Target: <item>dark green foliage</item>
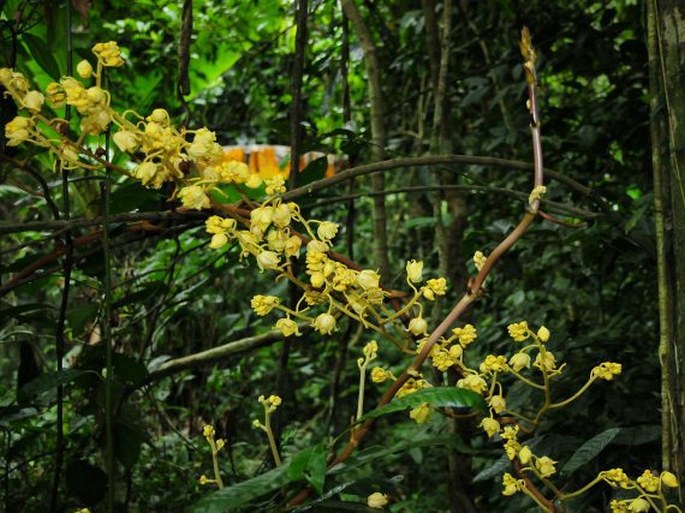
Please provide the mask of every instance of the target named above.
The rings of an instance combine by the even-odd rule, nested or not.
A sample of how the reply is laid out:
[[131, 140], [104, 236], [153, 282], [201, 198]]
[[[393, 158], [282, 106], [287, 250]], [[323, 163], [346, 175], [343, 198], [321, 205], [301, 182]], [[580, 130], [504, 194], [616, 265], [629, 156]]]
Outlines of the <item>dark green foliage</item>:
[[[500, 475], [512, 465], [471, 419], [454, 425], [438, 413], [427, 427], [410, 422], [406, 411], [424, 402], [460, 413], [483, 409], [475, 395], [453, 387], [456, 376], [423, 370], [435, 386], [374, 409], [386, 386], [367, 383], [366, 418], [378, 418], [374, 431], [347, 461], [329, 470], [325, 464], [348, 440], [357, 399], [357, 358], [369, 336], [355, 337], [356, 327], [344, 323], [330, 339], [308, 334], [292, 342], [284, 365], [282, 340], [157, 380], [151, 376], [163, 361], [204, 351], [264, 332], [272, 326], [249, 310], [253, 293], [287, 296], [287, 286], [239, 259], [238, 248], [210, 251], [201, 218], [177, 218], [134, 224], [124, 221], [112, 227], [113, 274], [114, 414], [117, 502], [121, 511], [270, 511], [282, 507], [306, 486], [313, 491], [298, 511], [366, 511], [365, 498], [376, 490], [392, 496], [392, 511], [453, 511], [447, 454], [459, 454], [460, 488], [477, 510], [519, 513], [531, 510], [530, 501], [500, 496]], [[454, 153], [530, 160], [529, 122], [517, 43], [522, 24], [529, 25], [539, 52], [545, 165], [590, 188], [590, 192], [550, 179], [547, 199], [594, 212], [596, 216], [560, 216], [576, 228], [540, 220], [499, 264], [486, 283], [487, 292], [463, 320], [478, 326], [479, 339], [466, 353], [473, 364], [485, 355], [512, 352], [505, 326], [522, 319], [551, 329], [550, 349], [570, 365], [556, 386], [555, 399], [567, 397], [584, 382], [593, 366], [609, 359], [623, 364], [624, 373], [611, 383], [599, 383], [569, 409], [551, 413], [527, 444], [553, 457], [573, 488], [581, 486], [603, 469], [621, 466], [632, 475], [660, 466], [656, 293], [644, 35], [641, 7], [638, 2], [488, 2], [461, 2], [454, 15], [448, 88], [450, 143]], [[0, 404], [2, 507], [8, 512], [45, 511], [53, 472], [56, 385], [66, 387], [65, 466], [59, 503], [68, 512], [88, 505], [101, 512], [105, 493], [102, 319], [103, 257], [97, 225], [75, 227], [74, 277], [67, 312], [67, 371], [56, 376], [54, 332], [63, 283], [61, 242], [49, 229], [3, 234], [0, 243]], [[89, 57], [92, 43], [116, 39], [128, 55], [126, 66], [107, 74], [115, 106], [146, 113], [165, 105], [179, 123], [216, 130], [221, 143], [288, 144], [294, 15], [290, 3], [198, 1], [196, 5], [187, 119], [176, 89], [181, 2], [117, 1], [92, 4], [85, 20], [74, 13], [74, 61]], [[432, 107], [425, 18], [419, 1], [361, 3], [381, 60], [389, 156], [420, 156], [429, 150]], [[343, 120], [341, 63], [341, 15], [335, 2], [310, 2], [310, 34], [304, 85], [304, 149], [344, 154], [361, 164], [370, 153], [369, 113], [361, 47], [352, 38], [349, 80], [353, 119]], [[42, 86], [66, 72], [64, 1], [44, 10], [34, 2], [5, 2], [0, 20], [3, 66], [11, 63]], [[409, 258], [422, 258], [431, 277], [438, 269], [432, 192], [413, 192], [387, 196], [392, 289], [403, 289], [403, 266]], [[524, 208], [522, 199], [497, 193], [459, 192], [463, 215], [458, 256], [449, 269], [474, 271], [470, 258], [477, 249], [488, 253], [511, 228]], [[343, 185], [320, 192], [302, 204], [315, 217], [342, 223], [335, 250], [347, 254], [349, 235], [356, 263], [373, 269], [371, 198], [356, 199], [353, 219]], [[0, 161], [0, 209], [3, 225], [53, 219], [43, 197], [24, 193], [43, 189], [33, 176], [4, 159]], [[483, 166], [440, 167], [442, 183], [510, 189], [528, 194], [530, 172]], [[111, 196], [110, 214], [165, 211], [177, 207], [168, 190], [148, 190], [129, 178], [116, 177]], [[250, 424], [262, 414], [256, 398], [279, 387], [284, 401], [275, 420], [285, 465], [274, 469], [262, 433]], [[211, 475], [211, 455], [201, 433], [208, 422], [227, 443], [219, 458], [226, 488], [218, 492], [196, 484], [201, 474]], [[96, 179], [72, 182], [72, 219], [101, 216]], [[59, 208], [64, 200], [46, 154], [23, 148], [7, 150], [7, 157], [29, 158]], [[387, 189], [436, 185], [437, 169], [411, 168], [387, 173]], [[612, 491], [601, 486], [567, 511], [603, 512]], [[409, 356], [380, 340], [379, 364], [401, 374]], [[453, 282], [441, 306], [425, 314], [433, 327], [467, 285]], [[513, 386], [506, 397], [511, 407], [538, 401], [525, 387]], [[301, 186], [323, 177], [326, 160], [318, 159], [297, 178]], [[12, 14], [20, 3], [31, 9], [31, 19], [12, 33]], [[15, 375], [27, 344], [32, 348], [31, 380]], [[449, 227], [456, 217], [450, 198], [440, 221]], [[368, 193], [369, 185], [360, 178], [349, 192]], [[40, 273], [20, 274], [50, 256]], [[238, 201], [236, 190], [226, 187], [226, 197]], [[9, 111], [0, 97], [2, 122]]]

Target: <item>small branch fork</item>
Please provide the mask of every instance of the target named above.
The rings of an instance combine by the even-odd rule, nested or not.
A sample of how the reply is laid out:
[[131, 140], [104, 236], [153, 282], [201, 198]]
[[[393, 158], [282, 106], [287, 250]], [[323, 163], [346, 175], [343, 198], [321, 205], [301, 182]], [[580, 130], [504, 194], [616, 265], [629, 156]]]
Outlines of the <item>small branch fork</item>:
[[[481, 294], [484, 281], [500, 258], [521, 238], [538, 215], [539, 199], [532, 199], [526, 207], [526, 211], [516, 227], [492, 252], [477, 275], [470, 280], [467, 291], [450, 312], [432, 333], [420, 352], [408, 367], [386, 391], [378, 403], [378, 407], [388, 404], [410, 377], [418, 373], [436, 343], [451, 326], [456, 322], [472, 303], [476, 301]], [[540, 122], [537, 106], [537, 88], [535, 70], [535, 54], [528, 29], [522, 29], [521, 50], [524, 61], [524, 70], [528, 87], [529, 98], [527, 104], [531, 117], [531, 132], [533, 151], [534, 173], [534, 189], [543, 185], [544, 172], [541, 139]], [[329, 461], [329, 468], [347, 460], [374, 426], [377, 418], [370, 418], [352, 430], [350, 440], [340, 453]], [[547, 508], [550, 513], [554, 513], [558, 511], [555, 505], [549, 500], [531, 483], [527, 480], [526, 485], [537, 500]], [[312, 489], [305, 488], [289, 502], [289, 506], [300, 504], [307, 498]]]

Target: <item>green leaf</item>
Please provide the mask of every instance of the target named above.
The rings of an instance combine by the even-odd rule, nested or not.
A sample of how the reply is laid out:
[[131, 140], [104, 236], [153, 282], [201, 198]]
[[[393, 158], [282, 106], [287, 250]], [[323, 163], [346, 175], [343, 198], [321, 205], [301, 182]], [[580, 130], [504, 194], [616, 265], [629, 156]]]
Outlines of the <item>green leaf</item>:
[[144, 383], [148, 375], [147, 369], [145, 365], [132, 356], [121, 353], [116, 353], [112, 355], [112, 361], [114, 369], [114, 375], [117, 381], [124, 383], [129, 383], [136, 388]]
[[323, 491], [327, 467], [324, 446], [320, 443], [313, 447], [297, 454], [293, 459], [288, 468], [288, 476], [292, 481], [306, 479], [320, 495]]
[[507, 456], [504, 455], [480, 472], [474, 477], [472, 482], [474, 483], [488, 480], [494, 477], [502, 475], [505, 471], [511, 467], [511, 463]]
[[427, 403], [436, 407], [446, 407], [475, 409], [486, 410], [486, 405], [482, 397], [474, 392], [467, 390], [454, 387], [433, 387], [431, 388], [426, 388], [392, 401], [386, 405], [371, 411], [362, 417], [362, 419], [374, 418], [395, 412], [414, 408], [422, 404]]
[[72, 369], [67, 369], [60, 372], [55, 371], [46, 373], [31, 381], [22, 387], [17, 394], [18, 398], [21, 402], [27, 402], [36, 397], [56, 389], [58, 385], [64, 385], [69, 383], [84, 375], [88, 371], [83, 371]]
[[76, 308], [71, 309], [67, 314], [68, 324], [71, 329], [75, 337], [81, 335], [85, 328], [93, 321], [94, 321], [98, 314], [100, 305], [97, 303], [89, 303]]
[[113, 430], [114, 444], [114, 453], [116, 458], [122, 465], [128, 469], [132, 468], [137, 462], [140, 456], [142, 443], [145, 442], [145, 434], [141, 432], [139, 428], [122, 423], [116, 423]]
[[266, 494], [274, 492], [289, 482], [288, 473], [288, 466], [286, 465], [271, 470], [254, 478], [242, 482], [215, 492], [205, 496], [195, 503], [188, 511], [190, 513], [224, 513], [234, 508], [243, 506]]
[[53, 79], [57, 81], [60, 79], [60, 72], [59, 67], [51, 51], [42, 40], [38, 37], [29, 33], [24, 33], [23, 38], [31, 55], [36, 61], [39, 66]]
[[565, 474], [570, 474], [596, 457], [620, 432], [620, 428], [610, 428], [592, 438], [583, 444], [571, 457], [560, 471]]

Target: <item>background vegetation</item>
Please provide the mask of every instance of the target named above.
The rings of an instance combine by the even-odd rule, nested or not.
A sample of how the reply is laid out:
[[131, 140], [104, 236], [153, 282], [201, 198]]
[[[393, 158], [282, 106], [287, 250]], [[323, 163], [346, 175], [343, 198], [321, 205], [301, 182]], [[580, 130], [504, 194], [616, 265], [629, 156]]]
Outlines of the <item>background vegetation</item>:
[[[527, 97], [517, 44], [522, 25], [529, 26], [539, 53], [540, 97], [546, 167], [553, 170], [543, 210], [561, 222], [539, 221], [496, 268], [484, 296], [467, 315], [480, 332], [474, 356], [505, 350], [507, 324], [524, 319], [551, 328], [553, 350], [571, 364], [564, 382], [570, 391], [602, 360], [620, 361], [625, 371], [615, 383], [595, 387], [572, 408], [551, 416], [536, 434], [536, 448], [563, 462], [589, 438], [618, 427], [608, 446], [566, 477], [576, 487], [603, 469], [622, 465], [627, 473], [662, 467], [657, 282], [649, 113], [649, 81], [645, 3], [628, 0], [560, 2], [498, 0], [454, 2], [447, 48], [440, 46], [443, 1], [356, 2], [377, 54], [383, 112], [372, 109], [359, 25], [349, 24], [337, 2], [311, 0], [307, 8], [308, 31], [302, 84], [301, 147], [344, 156], [352, 166], [379, 159], [444, 154], [476, 155], [531, 162]], [[113, 307], [109, 321], [103, 314], [104, 257], [97, 218], [102, 212], [98, 176], [72, 176], [69, 186], [72, 224], [64, 231], [63, 187], [44, 152], [6, 148], [0, 160], [0, 295], [0, 407], [2, 508], [8, 512], [103, 508], [106, 484], [103, 456], [102, 324], [111, 325], [118, 388], [115, 395], [116, 509], [121, 511], [162, 512], [186, 510], [209, 492], [196, 481], [212, 461], [201, 434], [204, 423], [212, 423], [228, 445], [221, 464], [228, 486], [263, 473], [273, 465], [262, 434], [250, 425], [262, 410], [255, 398], [277, 392], [284, 399], [275, 423], [284, 455], [326, 444], [346, 429], [357, 404], [357, 357], [365, 341], [352, 323], [328, 338], [310, 334], [288, 343], [269, 335], [242, 347], [234, 342], [268, 332], [272, 326], [249, 310], [251, 292], [286, 294], [286, 286], [238, 261], [238, 250], [208, 251], [203, 216], [170, 214], [132, 224], [121, 221], [111, 227]], [[114, 40], [124, 49], [127, 64], [109, 77], [115, 106], [146, 112], [163, 106], [190, 129], [208, 125], [224, 144], [291, 144], [296, 10], [290, 2], [195, 0], [189, 55], [189, 95], [178, 94], [183, 3], [170, 1], [44, 2], [14, 0], [2, 3], [0, 66], [15, 67], [42, 86], [68, 72], [67, 31], [71, 31], [74, 63], [89, 56], [94, 42]], [[448, 298], [427, 315], [434, 326], [466, 288], [475, 250], [490, 251], [520, 216], [531, 180], [521, 166], [451, 164], [396, 167], [385, 174], [385, 184], [363, 178], [314, 193], [302, 205], [315, 218], [335, 220], [345, 227], [335, 248], [366, 268], [381, 268], [386, 286], [401, 289], [406, 259], [423, 259], [429, 272], [449, 277]], [[520, 512], [533, 508], [528, 501], [499, 494], [503, 459], [477, 426], [439, 416], [426, 426], [410, 423], [400, 413], [381, 421], [343, 471], [328, 476], [317, 511], [365, 510], [365, 497], [376, 489], [392, 495], [391, 511]], [[148, 190], [126, 177], [114, 177], [110, 214], [168, 212], [167, 191]], [[568, 511], [604, 511], [614, 491], [600, 486]], [[379, 198], [383, 198], [387, 227], [387, 263], [379, 253]], [[65, 236], [73, 247], [68, 303], [61, 309], [65, 280]], [[64, 440], [55, 437], [59, 384], [64, 390]], [[268, 511], [284, 499], [274, 492], [244, 511]], [[221, 356], [196, 362], [177, 359], [219, 347]], [[54, 485], [56, 445], [64, 446], [63, 473]], [[65, 341], [65, 371], [56, 373], [56, 344]], [[400, 372], [407, 363], [390, 349], [381, 356]], [[438, 89], [441, 57], [449, 60], [444, 94]], [[2, 98], [2, 123], [14, 117], [11, 101]], [[508, 401], [526, 401], [525, 391], [513, 388]], [[366, 399], [372, 405], [384, 389], [374, 385]], [[378, 114], [385, 135], [372, 122]]]

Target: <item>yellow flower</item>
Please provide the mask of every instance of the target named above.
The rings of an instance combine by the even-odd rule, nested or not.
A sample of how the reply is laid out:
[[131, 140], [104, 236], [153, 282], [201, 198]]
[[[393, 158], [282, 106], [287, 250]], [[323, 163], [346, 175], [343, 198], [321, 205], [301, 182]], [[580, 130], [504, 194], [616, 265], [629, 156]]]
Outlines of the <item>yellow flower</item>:
[[280, 302], [279, 298], [275, 296], [255, 295], [251, 301], [251, 307], [255, 312], [258, 316], [264, 316], [270, 313]]
[[515, 341], [520, 342], [525, 340], [529, 337], [529, 332], [528, 325], [526, 321], [522, 321], [518, 323], [514, 323], [510, 324], [507, 328], [509, 334]]
[[29, 139], [30, 135], [29, 128], [33, 125], [30, 119], [25, 117], [17, 116], [5, 125], [5, 135], [7, 139], [7, 146], [16, 146]]
[[452, 332], [458, 339], [461, 346], [465, 348], [473, 342], [477, 337], [477, 331], [475, 327], [471, 324], [467, 324], [461, 328], [453, 328]]
[[381, 509], [388, 504], [388, 496], [379, 492], [375, 492], [367, 497], [367, 506], [371, 508], [377, 509]]
[[24, 97], [22, 101], [23, 106], [29, 110], [33, 112], [37, 112], [41, 110], [45, 98], [43, 94], [38, 91], [29, 91]]
[[488, 374], [496, 372], [503, 372], [508, 370], [508, 366], [507, 361], [505, 356], [487, 355], [484, 361], [480, 365], [479, 369], [482, 374]]
[[630, 512], [648, 512], [651, 507], [648, 501], [640, 497], [633, 500], [629, 502], [629, 506], [628, 507]]
[[600, 473], [599, 476], [612, 486], [619, 486], [626, 489], [629, 483], [629, 478], [621, 468], [614, 468]]
[[286, 257], [298, 257], [301, 248], [302, 240], [298, 236], [292, 235], [285, 241], [284, 250], [283, 250]]
[[381, 383], [385, 381], [393, 375], [381, 367], [374, 367], [371, 372], [371, 380], [375, 383]]
[[[158, 173], [159, 169], [159, 165], [152, 162], [148, 161], [142, 163], [137, 166], [134, 172], [135, 177], [139, 179], [144, 184], [142, 185], [148, 186], [152, 181], [153, 186], [157, 184], [157, 180], [155, 179]], [[159, 184], [156, 188], [162, 187], [160, 182]]]
[[338, 230], [338, 225], [335, 223], [329, 221], [325, 221], [318, 225], [317, 234], [320, 239], [327, 240], [333, 239], [336, 235]]
[[493, 395], [489, 400], [489, 404], [491, 408], [496, 412], [494, 413], [500, 413], [506, 409], [506, 401], [504, 397], [500, 395]]
[[212, 439], [215, 435], [215, 430], [213, 426], [208, 424], [203, 426], [203, 435], [207, 440]]
[[93, 68], [89, 61], [85, 60], [81, 60], [77, 65], [76, 69], [78, 74], [82, 78], [87, 79], [91, 77], [93, 73]]
[[446, 278], [427, 279], [426, 286], [422, 288], [424, 297], [432, 302], [435, 298], [435, 296], [441, 296], [445, 294], [447, 289]]
[[118, 67], [123, 65], [124, 61], [121, 57], [119, 48], [116, 42], [112, 41], [104, 43], [98, 43], [94, 46], [92, 51], [96, 55], [103, 66], [110, 67]]
[[630, 513], [630, 510], [628, 506], [628, 501], [624, 500], [615, 500], [615, 499], [610, 502], [611, 513]]
[[299, 328], [296, 322], [289, 318], [281, 318], [276, 323], [276, 328], [279, 329], [284, 336], [287, 337], [294, 335], [300, 336]]
[[276, 252], [270, 251], [262, 251], [256, 256], [257, 263], [261, 270], [268, 269], [277, 270], [280, 260]]
[[471, 390], [481, 395], [487, 388], [487, 384], [485, 380], [480, 376], [476, 374], [468, 374], [467, 376], [457, 381], [456, 387], [467, 389]]
[[613, 377], [620, 374], [622, 370], [622, 365], [617, 363], [611, 362], [604, 362], [599, 365], [593, 368], [591, 375], [599, 379], [603, 379], [608, 381], [613, 380]]
[[282, 404], [282, 400], [279, 396], [271, 394], [266, 400], [263, 395], [259, 396], [258, 401], [261, 405], [262, 404], [267, 414], [268, 413], [272, 413]]
[[539, 457], [535, 461], [535, 466], [540, 473], [542, 477], [548, 477], [552, 475], [557, 472], [554, 465], [557, 462], [546, 456]]
[[661, 472], [660, 479], [664, 486], [672, 488], [678, 488], [679, 484], [678, 480], [674, 474], [668, 471]]
[[500, 431], [500, 425], [498, 421], [490, 417], [486, 417], [481, 421], [480, 425], [490, 438], [491, 438]]
[[211, 207], [210, 200], [202, 187], [195, 185], [190, 185], [185, 187], [184, 187], [179, 191], [178, 196], [184, 207], [199, 210]]
[[66, 94], [60, 84], [55, 82], [50, 82], [46, 88], [46, 92], [48, 96], [48, 100], [56, 107], [61, 107], [66, 100]]
[[637, 483], [646, 491], [652, 493], [656, 492], [660, 487], [661, 480], [649, 470], [645, 470], [641, 476], [636, 479]]
[[367, 361], [373, 360], [377, 357], [378, 345], [376, 341], [372, 340], [364, 346], [363, 350], [363, 354]]
[[543, 196], [546, 193], [547, 189], [544, 185], [537, 185], [531, 192], [529, 196], [529, 204], [532, 205], [536, 200], [540, 200]]
[[205, 474], [201, 475], [198, 481], [200, 485], [204, 485], [209, 484], [214, 482], [214, 480], [209, 479]]
[[523, 446], [519, 452], [518, 457], [521, 463], [525, 465], [528, 464], [532, 457], [532, 452], [528, 446]]
[[428, 404], [429, 403], [423, 403], [410, 411], [410, 418], [414, 420], [416, 423], [421, 424], [425, 423], [429, 420], [432, 413], [432, 410]]
[[416, 336], [426, 335], [427, 327], [427, 322], [421, 317], [417, 317], [411, 319], [408, 326], [405, 330], [410, 332]]
[[484, 265], [487, 259], [487, 258], [481, 251], [477, 251], [474, 253], [473, 260], [474, 264], [477, 270], [480, 271]]
[[405, 267], [408, 281], [412, 283], [419, 283], [422, 281], [423, 261], [409, 260]]
[[546, 351], [543, 353], [541, 350], [537, 355], [533, 364], [534, 366], [543, 371], [548, 373], [554, 371], [556, 368], [556, 361], [555, 357], [552, 352]]
[[280, 228], [284, 228], [288, 226], [291, 221], [291, 217], [290, 210], [286, 204], [280, 204], [273, 208], [272, 220], [275, 225]]
[[510, 367], [515, 371], [520, 372], [524, 367], [529, 369], [531, 361], [530, 356], [526, 353], [520, 352], [515, 354], [510, 358], [509, 363]]
[[537, 336], [540, 341], [540, 342], [545, 343], [549, 340], [550, 336], [550, 332], [545, 326], [541, 326], [537, 332]]
[[371, 289], [380, 287], [379, 286], [380, 277], [379, 274], [371, 270], [362, 270], [357, 276], [356, 280], [358, 285], [365, 290]]
[[319, 314], [311, 325], [323, 335], [327, 335], [331, 333], [336, 330], [336, 320], [334, 316], [327, 313]]
[[521, 488], [521, 484], [509, 473], [504, 473], [502, 479], [502, 483], [504, 488], [502, 494], [506, 496], [510, 496], [516, 494]]
[[121, 129], [114, 134], [113, 137], [114, 142], [122, 151], [127, 152], [134, 152], [137, 148], [139, 144], [138, 137], [134, 132], [125, 129]]

